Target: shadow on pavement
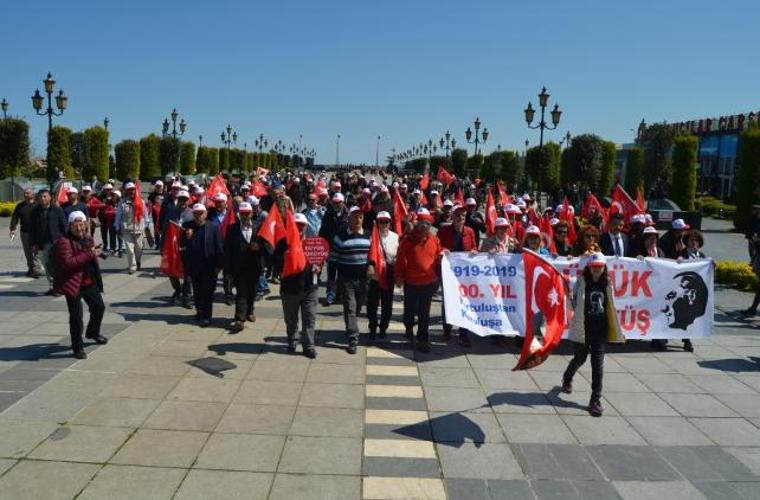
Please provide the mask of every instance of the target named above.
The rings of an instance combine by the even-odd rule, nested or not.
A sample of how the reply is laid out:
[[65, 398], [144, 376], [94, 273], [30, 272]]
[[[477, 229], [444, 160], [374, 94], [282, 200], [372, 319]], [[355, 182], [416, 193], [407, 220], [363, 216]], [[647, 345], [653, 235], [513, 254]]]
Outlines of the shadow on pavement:
[[[52, 359], [67, 358], [71, 357], [71, 348], [60, 344], [46, 343], [41, 343], [22, 346], [6, 348], [0, 348], [0, 361], [36, 361], [44, 359]], [[65, 352], [67, 354], [62, 356], [57, 354]]]
[[760, 372], [760, 358], [756, 357], [750, 357], [750, 359], [734, 358], [736, 359], [704, 360], [698, 361], [698, 365], [702, 367], [714, 369], [722, 371], [738, 373], [743, 372]]

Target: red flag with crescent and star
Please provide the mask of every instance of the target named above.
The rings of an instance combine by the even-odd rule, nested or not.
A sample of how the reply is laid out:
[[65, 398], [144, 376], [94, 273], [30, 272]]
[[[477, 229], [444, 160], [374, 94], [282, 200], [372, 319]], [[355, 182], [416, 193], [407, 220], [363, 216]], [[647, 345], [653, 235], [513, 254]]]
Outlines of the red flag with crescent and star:
[[[561, 273], [554, 268], [551, 263], [532, 251], [524, 250], [522, 254], [525, 274], [526, 305], [526, 325], [525, 338], [520, 356], [513, 371], [532, 368], [544, 362], [552, 351], [559, 344], [567, 322], [566, 290], [565, 281]], [[541, 322], [546, 325], [542, 333], [540, 326]]]
[[286, 230], [279, 211], [275, 205], [269, 212], [262, 224], [258, 234], [261, 238], [267, 242], [271, 247], [275, 247], [279, 241], [287, 236]]
[[[293, 213], [287, 208], [287, 228], [285, 228], [285, 236], [288, 249], [284, 257], [282, 276], [285, 277], [291, 276], [302, 272], [308, 263], [304, 252], [300, 233], [297, 227]], [[273, 212], [279, 212], [275, 206]]]
[[487, 189], [487, 193], [485, 209], [486, 210], [485, 219], [487, 234], [492, 235], [495, 231], [495, 225], [497, 216], [497, 212], [493, 195], [491, 189]]
[[378, 281], [379, 287], [384, 290], [388, 290], [387, 276], [387, 272], [385, 256], [380, 240], [379, 231], [377, 225], [374, 225], [371, 235], [370, 244], [370, 249], [368, 255], [368, 260], [374, 265]]

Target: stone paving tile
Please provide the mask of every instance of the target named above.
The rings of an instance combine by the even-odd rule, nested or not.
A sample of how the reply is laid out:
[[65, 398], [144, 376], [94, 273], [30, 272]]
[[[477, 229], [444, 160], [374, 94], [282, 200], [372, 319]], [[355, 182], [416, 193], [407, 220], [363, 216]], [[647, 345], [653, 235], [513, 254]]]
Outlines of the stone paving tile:
[[751, 470], [735, 456], [718, 447], [656, 447], [656, 451], [667, 460], [687, 479], [693, 482], [712, 481], [722, 480], [727, 481], [758, 481], [760, 477]]
[[310, 437], [291, 436], [287, 438], [281, 459], [278, 468], [278, 472], [317, 474], [356, 475], [361, 474], [362, 440], [356, 438]]
[[[488, 489], [488, 485], [486, 480], [478, 479], [450, 479], [446, 478], [444, 482], [448, 500], [491, 500], [491, 496]], [[532, 492], [528, 498], [534, 499]]]
[[691, 484], [683, 481], [666, 481], [652, 482], [630, 481], [620, 481], [613, 483], [623, 500], [658, 500], [665, 498], [676, 500], [694, 500], [705, 499], [704, 495]]
[[453, 446], [449, 443], [438, 443], [437, 449], [445, 477], [450, 478], [512, 479], [523, 479], [524, 475], [521, 468], [508, 445], [499, 443], [486, 443], [482, 444], [464, 443], [458, 446]]
[[385, 384], [390, 385], [412, 385], [416, 386], [422, 383], [418, 376], [393, 376], [371, 375], [367, 375], [365, 380], [366, 384], [381, 385]]
[[496, 415], [509, 443], [531, 443], [536, 442], [536, 436], [540, 436], [540, 442], [550, 444], [574, 444], [578, 442], [563, 421], [558, 415], [500, 414]]
[[0, 491], [4, 498], [16, 500], [69, 500], [75, 497], [95, 474], [101, 466], [90, 464], [81, 464], [64, 462], [28, 461], [22, 461], [0, 478]]
[[468, 367], [464, 368], [454, 368], [436, 367], [420, 366], [420, 376], [425, 387], [467, 387], [474, 388], [479, 387], [480, 383], [472, 369]]
[[131, 435], [134, 430], [125, 428], [75, 426], [59, 427], [50, 437], [39, 445], [28, 457], [36, 459], [81, 462], [105, 463]]
[[502, 443], [506, 442], [504, 434], [494, 414], [479, 412], [456, 412], [452, 413], [442, 412], [431, 412], [430, 419], [434, 440], [440, 443], [461, 443], [465, 442], [476, 443]]
[[365, 424], [364, 433], [364, 437], [371, 439], [413, 439], [427, 441], [433, 441], [433, 435], [430, 423], [426, 420], [426, 422], [406, 425], [398, 424]]
[[364, 409], [364, 386], [360, 385], [340, 384], [316, 384], [306, 383], [303, 387], [299, 404], [303, 406], [313, 406], [337, 408], [343, 408]]
[[760, 394], [716, 394], [715, 397], [724, 404], [741, 416], [747, 418], [760, 418]]
[[[705, 391], [686, 376], [679, 374], [634, 373], [635, 377], [642, 381], [651, 391], [658, 393], [688, 393], [692, 394], [704, 392]], [[606, 384], [606, 375], [605, 377], [605, 386]]]
[[419, 411], [426, 410], [427, 408], [425, 400], [420, 398], [415, 398], [373, 397], [369, 397], [365, 399], [365, 405], [367, 409], [386, 410], [409, 411]]
[[414, 478], [426, 477], [439, 478], [441, 473], [437, 459], [425, 458], [417, 458], [395, 457], [391, 458], [383, 457], [365, 457], [362, 466], [362, 475], [378, 477], [380, 476], [395, 477], [416, 477]]
[[663, 394], [662, 398], [682, 415], [688, 417], [734, 417], [738, 416], [734, 411], [721, 403], [711, 395], [707, 394], [683, 394], [672, 393], [668, 394]]
[[589, 446], [587, 450], [607, 478], [613, 481], [658, 481], [677, 480], [680, 476], [652, 447], [644, 446], [614, 445]]
[[528, 443], [524, 444], [512, 444], [512, 450], [526, 476], [531, 479], [559, 479], [593, 481], [598, 481], [604, 479], [599, 470], [583, 447], [578, 445], [560, 445]]
[[366, 477], [363, 481], [361, 498], [367, 500], [394, 500], [409, 499], [446, 500], [446, 494], [443, 483], [441, 479], [428, 478]]
[[246, 377], [247, 380], [257, 380], [287, 382], [303, 382], [310, 365], [306, 363], [297, 363], [283, 362], [279, 360], [258, 359], [253, 365]]
[[562, 418], [571, 431], [580, 442], [585, 445], [623, 444], [636, 445], [642, 445], [646, 444], [642, 437], [636, 432], [626, 420], [620, 417], [608, 416], [606, 415], [601, 418], [591, 418], [584, 416], [563, 415]]
[[651, 445], [664, 446], [713, 445], [714, 443], [694, 426], [685, 417], [629, 417], [628, 420], [633, 426]]
[[616, 357], [617, 362], [631, 373], [646, 373], [657, 374], [676, 373], [676, 371], [673, 367], [654, 357]]
[[233, 402], [243, 404], [263, 404], [289, 406], [295, 406], [298, 402], [302, 390], [303, 384], [296, 382], [282, 382], [250, 380], [243, 382], [234, 398]]
[[714, 374], [707, 375], [690, 375], [687, 378], [702, 389], [700, 392], [705, 392], [713, 394], [756, 394], [757, 391], [742, 381], [742, 380], [730, 375]]
[[678, 413], [662, 399], [655, 394], [649, 393], [617, 393], [605, 391], [604, 396], [605, 400], [615, 407], [619, 414], [627, 417], [644, 416], [678, 416]]
[[215, 432], [234, 433], [244, 433], [278, 435], [287, 435], [292, 423], [296, 408], [295, 406], [262, 405], [233, 404], [227, 408], [217, 427]]
[[323, 436], [346, 437], [362, 437], [363, 429], [364, 411], [356, 409], [330, 408], [299, 406], [297, 410], [288, 434], [302, 436]]
[[188, 373], [191, 368], [184, 359], [169, 356], [147, 355], [140, 355], [140, 358], [127, 368], [126, 372], [144, 375], [155, 376], [182, 376]]
[[689, 420], [702, 432], [715, 443], [722, 446], [760, 446], [760, 428], [756, 427], [744, 419], [736, 418], [693, 418]]
[[351, 384], [365, 384], [365, 367], [357, 365], [317, 364], [312, 364], [306, 377], [306, 383], [313, 383]]
[[15, 464], [19, 462], [17, 460], [5, 459], [0, 459], [0, 477], [8, 470], [15, 465]]
[[379, 398], [383, 397], [414, 398], [420, 399], [424, 397], [422, 387], [416, 386], [411, 386], [379, 385], [365, 385], [365, 396], [370, 397]]
[[553, 480], [542, 480], [532, 480], [530, 483], [538, 500], [545, 500], [561, 498], [564, 499], [590, 500], [603, 499], [615, 499], [620, 498], [612, 483], [601, 481], [575, 481]]
[[180, 379], [179, 377], [167, 377], [149, 376], [130, 374], [121, 374], [115, 378], [111, 384], [100, 394], [105, 397], [114, 397], [152, 399], [164, 399], [169, 392], [176, 386]]
[[207, 378], [186, 377], [180, 380], [180, 381], [168, 395], [166, 399], [189, 401], [228, 403], [232, 400], [239, 388], [242, 393], [241, 381], [215, 378]]
[[488, 402], [482, 390], [478, 388], [461, 388], [439, 387], [425, 387], [425, 395], [429, 411], [441, 411], [445, 412], [458, 411], [491, 411], [488, 408]]
[[159, 400], [124, 398], [100, 398], [81, 410], [71, 421], [71, 423], [86, 425], [93, 425], [115, 427], [139, 427], [156, 408], [159, 404]]
[[46, 439], [52, 432], [56, 430], [57, 426], [53, 423], [0, 421], [0, 457], [11, 458], [20, 458], [25, 456], [40, 443]]
[[204, 469], [213, 469], [239, 471], [274, 472], [277, 467], [285, 441], [285, 437], [279, 436], [256, 435], [248, 434], [232, 434], [214, 433], [209, 439], [198, 456], [193, 468]]
[[142, 427], [146, 428], [171, 430], [210, 431], [214, 430], [226, 409], [226, 405], [222, 403], [194, 402], [174, 400], [164, 400], [156, 409], [147, 420], [143, 423]]
[[336, 499], [357, 500], [361, 498], [361, 478], [357, 476], [315, 475], [291, 474], [277, 473], [275, 477], [269, 498], [271, 500], [315, 500]]
[[174, 498], [178, 500], [206, 500], [215, 498], [257, 500], [266, 500], [273, 480], [273, 474], [231, 471], [191, 470], [186, 476]]
[[[709, 482], [693, 483], [693, 485], [706, 498], [712, 500], [744, 500], [757, 499], [757, 492], [760, 487], [760, 483], [731, 483], [722, 481], [720, 482]], [[748, 494], [742, 494], [744, 485], [752, 488]]]
[[[554, 410], [561, 415], [577, 415], [588, 416], [588, 409], [591, 393], [577, 390], [573, 390], [572, 394], [568, 394], [560, 393], [558, 389], [545, 394], [552, 405]], [[601, 399], [604, 409], [604, 416], [619, 416], [619, 414], [613, 405], [608, 402], [604, 396]]]
[[77, 500], [133, 500], [137, 498], [144, 499], [158, 500], [171, 499], [187, 472], [183, 469], [112, 465], [106, 465], [88, 485]]
[[111, 460], [111, 463], [119, 464], [161, 467], [190, 467], [208, 438], [208, 433], [189, 431], [179, 431], [140, 429], [121, 448]]
[[737, 458], [756, 475], [760, 477], [760, 448], [738, 447], [734, 448], [724, 448], [724, 451], [730, 453]]

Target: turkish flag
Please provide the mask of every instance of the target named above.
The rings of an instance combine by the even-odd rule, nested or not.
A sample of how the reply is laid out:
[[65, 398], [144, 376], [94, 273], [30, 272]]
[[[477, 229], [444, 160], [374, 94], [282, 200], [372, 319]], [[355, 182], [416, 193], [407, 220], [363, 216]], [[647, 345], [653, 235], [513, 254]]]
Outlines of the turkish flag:
[[498, 192], [499, 190], [500, 203], [502, 206], [511, 203], [511, 198], [507, 193], [501, 181], [497, 181]]
[[[284, 257], [282, 276], [287, 277], [297, 274], [303, 271], [307, 264], [307, 260], [304, 252], [300, 234], [293, 213], [287, 208], [287, 227], [285, 228], [287, 245], [288, 249]], [[279, 212], [275, 206], [273, 212]]]
[[446, 170], [443, 166], [439, 166], [437, 175], [437, 179], [442, 183], [446, 185], [450, 184], [454, 181], [455, 177]]
[[369, 262], [373, 263], [375, 267], [379, 285], [381, 289], [388, 290], [386, 261], [383, 249], [380, 240], [379, 231], [376, 224], [372, 229], [368, 258]]
[[404, 233], [404, 227], [403, 222], [408, 216], [408, 210], [405, 204], [401, 198], [399, 194], [398, 190], [394, 190], [393, 194], [394, 222], [394, 228], [396, 233], [400, 236]]
[[315, 185], [314, 186], [313, 190], [313, 194], [318, 195], [323, 188], [326, 188], [326, 183], [324, 179], [325, 178], [319, 178]]
[[465, 203], [463, 192], [461, 188], [462, 187], [458, 187], [456, 192], [455, 195], [455, 203], [460, 205], [460, 206], [464, 207]]
[[60, 207], [62, 205], [68, 201], [68, 191], [71, 186], [71, 182], [62, 182], [59, 189], [57, 197], [57, 202]]
[[223, 239], [226, 238], [227, 231], [231, 225], [235, 223], [236, 216], [231, 197], [227, 199], [227, 210], [224, 218], [220, 224], [220, 233]]
[[255, 180], [252, 187], [252, 191], [254, 195], [255, 196], [260, 198], [266, 195], [267, 193], [266, 187], [264, 185], [259, 179]]
[[141, 195], [141, 190], [139, 180], [135, 180], [135, 187], [133, 197], [133, 219], [135, 223], [143, 219], [145, 211], [145, 207]]
[[211, 182], [208, 188], [207, 193], [209, 199], [218, 193], [224, 193], [229, 199], [230, 194], [223, 176], [220, 172]]
[[621, 213], [624, 218], [624, 222], [626, 226], [630, 223], [630, 218], [634, 215], [640, 213], [639, 208], [627, 192], [623, 188], [620, 184], [617, 184], [613, 190], [612, 197], [612, 204], [610, 208], [610, 213]]
[[640, 188], [637, 188], [636, 199], [636, 204], [639, 210], [639, 213], [645, 213], [646, 209], [646, 203]]
[[419, 182], [419, 186], [422, 191], [423, 191], [427, 190], [429, 186], [429, 173], [427, 170]]
[[[567, 322], [565, 281], [561, 274], [552, 265], [537, 254], [528, 250], [522, 252], [525, 275], [526, 305], [526, 325], [525, 338], [521, 354], [513, 371], [527, 369], [537, 366], [544, 362], [555, 347], [560, 343], [561, 337]], [[538, 326], [543, 320], [545, 327], [543, 334], [539, 327], [534, 325], [534, 321]]]
[[563, 200], [563, 207], [562, 212], [560, 218], [566, 221], [568, 225], [568, 240], [571, 245], [573, 245], [577, 237], [575, 227], [574, 215], [570, 210], [570, 203], [566, 195]]
[[179, 224], [171, 220], [167, 225], [163, 238], [161, 248], [161, 257], [160, 270], [164, 275], [180, 279], [184, 277], [184, 271], [179, 249], [179, 244], [181, 229]]
[[606, 221], [606, 211], [598, 200], [593, 193], [589, 192], [586, 197], [582, 206], [581, 211], [581, 217], [587, 220], [590, 219], [593, 214], [594, 210], [600, 213]]
[[492, 235], [495, 231], [495, 225], [497, 216], [497, 212], [493, 195], [491, 189], [487, 189], [487, 194], [485, 210], [485, 219], [487, 234]]
[[372, 211], [372, 202], [370, 196], [371, 195], [365, 195], [364, 201], [361, 207], [362, 213], [367, 214]]
[[258, 236], [267, 242], [271, 247], [275, 247], [276, 245], [281, 239], [286, 237], [286, 230], [279, 211], [277, 207], [274, 205], [263, 222], [259, 231]]

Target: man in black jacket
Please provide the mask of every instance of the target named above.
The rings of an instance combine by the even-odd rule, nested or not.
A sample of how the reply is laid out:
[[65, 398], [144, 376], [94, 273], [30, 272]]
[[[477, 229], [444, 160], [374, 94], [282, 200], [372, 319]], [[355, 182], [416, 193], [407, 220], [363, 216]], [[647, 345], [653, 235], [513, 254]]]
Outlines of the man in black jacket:
[[31, 187], [24, 190], [24, 199], [16, 205], [12, 214], [10, 226], [10, 238], [13, 239], [20, 222], [20, 236], [27, 264], [28, 270], [25, 276], [37, 278], [42, 275], [42, 270], [34, 257], [32, 250], [31, 238], [32, 212], [35, 206], [34, 193]]
[[181, 246], [185, 248], [186, 254], [186, 274], [191, 278], [197, 318], [201, 327], [209, 326], [212, 315], [213, 300], [216, 287], [217, 276], [223, 267], [223, 242], [217, 224], [206, 220], [207, 214], [206, 206], [196, 203], [193, 207], [194, 219], [183, 225], [184, 231]]
[[55, 241], [66, 233], [67, 225], [63, 210], [59, 207], [52, 204], [51, 192], [47, 189], [41, 189], [38, 194], [39, 204], [34, 207], [31, 218], [31, 243], [33, 252], [43, 267], [47, 278], [51, 286], [47, 293], [49, 295], [55, 295], [52, 288], [53, 278], [53, 267], [51, 253]]
[[[336, 192], [332, 197], [329, 205], [325, 213], [320, 230], [319, 236], [326, 239], [331, 247], [335, 236], [345, 225], [347, 218], [347, 209], [344, 203], [345, 199], [342, 193]], [[327, 268], [327, 289], [325, 303], [330, 306], [337, 300], [337, 296], [335, 282], [337, 275], [337, 268], [333, 262], [328, 259]]]
[[262, 267], [261, 247], [257, 236], [259, 225], [253, 219], [253, 208], [249, 202], [241, 202], [238, 207], [239, 221], [229, 228], [225, 240], [225, 276], [230, 276], [236, 290], [235, 301], [235, 320], [232, 330], [232, 334], [243, 330], [246, 320], [252, 322], [256, 320], [254, 309], [255, 299]]
[[608, 231], [601, 235], [599, 243], [603, 254], [607, 256], [613, 256], [624, 257], [629, 255], [629, 239], [627, 235], [622, 232], [623, 224], [624, 226], [623, 217], [620, 213], [615, 213], [610, 216], [608, 224]]

